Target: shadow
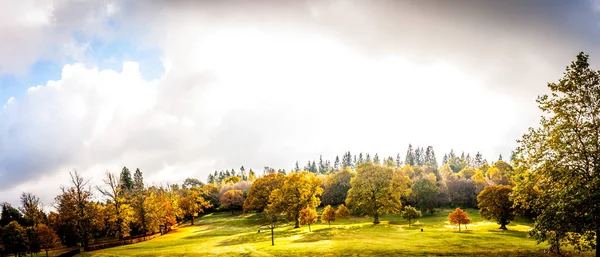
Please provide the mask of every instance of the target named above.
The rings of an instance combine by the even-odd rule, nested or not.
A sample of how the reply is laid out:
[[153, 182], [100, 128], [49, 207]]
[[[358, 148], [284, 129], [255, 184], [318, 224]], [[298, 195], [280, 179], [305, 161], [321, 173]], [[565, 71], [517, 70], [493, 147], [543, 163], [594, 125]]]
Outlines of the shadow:
[[306, 233], [299, 239], [292, 241], [295, 243], [316, 242], [324, 240], [330, 240], [334, 236], [332, 232], [333, 232], [333, 230], [328, 228], [329, 229], [324, 229]]

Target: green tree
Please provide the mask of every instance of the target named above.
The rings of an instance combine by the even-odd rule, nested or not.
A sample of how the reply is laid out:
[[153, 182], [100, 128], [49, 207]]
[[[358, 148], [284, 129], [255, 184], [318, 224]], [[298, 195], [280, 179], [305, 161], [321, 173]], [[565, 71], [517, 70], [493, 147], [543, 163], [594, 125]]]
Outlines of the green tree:
[[496, 186], [488, 186], [477, 196], [479, 212], [483, 218], [496, 221], [501, 226], [500, 229], [506, 230], [506, 227], [515, 216], [512, 202], [509, 198], [512, 191], [511, 186], [501, 185]]
[[356, 174], [348, 167], [326, 177], [324, 182], [323, 189], [324, 189], [323, 194], [321, 200], [324, 205], [338, 205], [344, 203], [347, 196], [348, 191], [351, 187], [350, 181]]
[[373, 159], [373, 164], [378, 165], [380, 165], [381, 164], [380, 159], [377, 153], [376, 153]]
[[415, 158], [414, 153], [415, 155], [413, 148], [411, 144], [409, 144], [406, 155], [405, 160], [405, 164], [408, 165], [412, 166], [415, 165]]
[[12, 253], [16, 256], [27, 251], [28, 245], [28, 239], [26, 231], [17, 221], [12, 221], [2, 229], [2, 240], [6, 253]]
[[123, 167], [123, 168], [120, 174], [120, 179], [119, 183], [121, 188], [120, 192], [123, 194], [127, 193], [131, 190], [132, 190], [134, 186], [134, 182], [132, 178], [131, 173], [127, 167]]
[[435, 209], [436, 205], [437, 198], [439, 194], [439, 189], [435, 183], [435, 182], [425, 178], [421, 178], [413, 183], [409, 197], [416, 205], [416, 207], [423, 211], [427, 211], [433, 213]]
[[143, 180], [143, 175], [139, 168], [134, 172], [134, 179], [133, 198], [131, 202], [131, 205], [133, 209], [135, 219], [143, 235], [147, 232], [147, 227], [146, 229], [147, 222], [146, 218], [148, 215], [147, 211], [145, 207], [145, 203], [147, 196], [147, 194], [145, 190], [145, 186]]
[[597, 249], [600, 243], [600, 168], [600, 72], [589, 67], [588, 55], [580, 53], [567, 69], [562, 78], [556, 83], [549, 83], [548, 86], [552, 93], [538, 97], [537, 102], [543, 114], [538, 128], [531, 128], [519, 141], [516, 164], [532, 171], [531, 179], [540, 190], [533, 207], [539, 215], [535, 219], [535, 224], [531, 234], [540, 241], [549, 241], [552, 250], [560, 252], [560, 242], [565, 241], [579, 249], [596, 249], [596, 257], [600, 255]]
[[295, 228], [299, 228], [299, 223], [300, 211], [304, 209], [315, 209], [320, 203], [319, 197], [323, 190], [321, 186], [322, 181], [312, 173], [304, 172], [300, 173], [292, 173], [286, 176], [282, 187], [274, 190], [271, 194], [269, 198], [275, 208], [286, 213], [291, 220], [295, 221]]
[[374, 224], [379, 224], [379, 215], [385, 213], [395, 213], [399, 212], [402, 205], [400, 198], [408, 193], [408, 188], [409, 178], [402, 174], [401, 170], [394, 170], [393, 168], [376, 165], [369, 163], [363, 163], [357, 167], [357, 175], [351, 181], [352, 188], [349, 190], [346, 204], [353, 210], [370, 215], [374, 217]]
[[321, 217], [321, 222], [327, 222], [329, 226], [331, 222], [335, 221], [336, 215], [336, 211], [331, 205], [327, 205], [324, 209], [322, 214]]
[[420, 211], [419, 211], [415, 208], [410, 206], [406, 206], [404, 209], [404, 211], [402, 213], [402, 218], [408, 221], [409, 223], [409, 227], [411, 226], [411, 222], [414, 221], [418, 220], [422, 215]]

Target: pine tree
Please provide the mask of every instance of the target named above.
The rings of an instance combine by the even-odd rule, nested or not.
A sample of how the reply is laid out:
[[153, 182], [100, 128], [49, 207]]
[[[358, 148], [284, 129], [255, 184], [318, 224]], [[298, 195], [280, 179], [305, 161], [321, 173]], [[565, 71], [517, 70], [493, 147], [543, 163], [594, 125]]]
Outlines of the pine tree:
[[326, 169], [324, 161], [323, 163], [322, 155], [320, 155], [320, 159], [319, 164], [318, 171], [320, 174], [324, 174], [326, 173]]
[[359, 163], [360, 164], [364, 162], [363, 154], [362, 152], [360, 153], [359, 154], [357, 165], [357, 167]]
[[241, 178], [242, 180], [247, 181], [248, 179], [248, 177], [245, 170], [244, 166], [241, 166], [240, 168], [240, 172]]
[[442, 163], [443, 165], [448, 163], [448, 155], [446, 154], [445, 153], [443, 159]]
[[298, 161], [296, 161], [294, 171], [296, 172], [300, 172], [301, 171], [299, 165]]
[[414, 154], [414, 164], [419, 166], [423, 166], [424, 165], [424, 161], [425, 155], [422, 147], [417, 147]]
[[124, 193], [130, 192], [134, 187], [134, 182], [132, 178], [131, 174], [128, 168], [124, 166], [120, 175], [120, 182], [121, 192]]
[[378, 154], [376, 153], [373, 160], [373, 164], [378, 165], [380, 165], [381, 164]]
[[372, 161], [369, 153], [367, 153], [366, 156], [366, 162], [367, 162], [371, 163]]
[[414, 151], [411, 144], [409, 144], [406, 155], [405, 160], [405, 164], [412, 166], [416, 164], [415, 163]]
[[476, 152], [478, 153], [475, 156], [475, 160], [474, 160], [476, 167], [481, 167], [479, 166], [483, 165], [483, 158], [481, 153], [480, 152]]
[[500, 154], [498, 160], [501, 161], [503, 160], [502, 155], [503, 154]]
[[399, 153], [397, 153], [396, 160], [396, 168], [400, 168], [402, 164], [401, 158]]
[[337, 170], [338, 170], [340, 166], [339, 167], [340, 163], [340, 160], [338, 156], [337, 155], [334, 163], [334, 169]]

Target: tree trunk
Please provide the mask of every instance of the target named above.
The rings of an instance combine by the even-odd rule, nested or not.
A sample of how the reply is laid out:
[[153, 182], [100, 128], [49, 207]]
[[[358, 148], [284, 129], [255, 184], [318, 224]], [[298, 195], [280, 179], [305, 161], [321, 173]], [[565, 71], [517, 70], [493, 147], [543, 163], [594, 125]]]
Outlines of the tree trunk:
[[232, 208], [231, 213], [232, 211], [232, 217], [234, 214], [234, 210]]
[[300, 228], [299, 221], [300, 220], [296, 219], [294, 228]]
[[308, 224], [309, 228], [309, 232], [311, 232], [311, 229], [310, 224]]
[[498, 229], [507, 230], [506, 225], [503, 223], [502, 223], [500, 228]]
[[379, 219], [379, 215], [376, 211], [374, 215], [374, 219], [373, 223], [375, 224], [379, 224], [380, 223]]
[[194, 218], [192, 215], [191, 222], [192, 227], [194, 224]]
[[328, 224], [330, 228], [330, 221], [328, 221]]
[[458, 223], [459, 233], [461, 230], [461, 226], [460, 222]]
[[600, 226], [599, 226], [597, 227], [596, 228], [596, 257], [600, 257], [600, 251], [597, 249], [600, 248]]
[[271, 230], [272, 242], [272, 246], [274, 246], [274, 229], [272, 226]]
[[48, 257], [48, 249], [45, 250], [46, 254], [46, 257]]

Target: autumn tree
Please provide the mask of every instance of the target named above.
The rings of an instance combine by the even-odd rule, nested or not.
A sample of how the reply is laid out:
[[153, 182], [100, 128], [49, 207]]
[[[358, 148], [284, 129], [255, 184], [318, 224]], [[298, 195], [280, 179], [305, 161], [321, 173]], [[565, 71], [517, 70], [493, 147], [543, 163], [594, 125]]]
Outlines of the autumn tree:
[[242, 209], [244, 203], [243, 192], [240, 190], [234, 190], [232, 189], [227, 191], [220, 197], [221, 207], [221, 208], [231, 210], [232, 214], [233, 216], [234, 214], [234, 210], [238, 209]]
[[339, 218], [349, 218], [350, 212], [349, 214], [349, 209], [343, 204], [340, 204], [335, 212], [335, 216]]
[[355, 173], [351, 171], [349, 167], [347, 167], [337, 172], [326, 177], [323, 187], [324, 188], [322, 197], [321, 199], [324, 205], [338, 205], [344, 203], [347, 196], [348, 191], [351, 187], [350, 181], [354, 177]]
[[141, 233], [146, 235], [147, 229], [147, 219], [148, 215], [145, 203], [147, 196], [147, 194], [143, 180], [143, 175], [139, 168], [134, 172], [134, 186], [132, 191], [132, 195], [131, 206], [133, 210], [135, 220]]
[[79, 242], [84, 249], [88, 249], [89, 243], [91, 239], [92, 230], [91, 221], [94, 214], [91, 203], [92, 195], [89, 185], [89, 181], [85, 180], [76, 170], [70, 173], [71, 181], [71, 187], [61, 187], [61, 194], [56, 197], [56, 207], [60, 218], [64, 228], [67, 228], [67, 233], [73, 232], [76, 237], [77, 242]]
[[302, 225], [308, 225], [309, 229], [309, 233], [311, 230], [310, 225], [316, 223], [318, 217], [317, 213], [315, 209], [308, 207], [310, 208], [303, 209], [300, 211], [299, 216], [299, 223]]
[[320, 178], [311, 173], [305, 172], [300, 173], [292, 173], [286, 176], [282, 187], [274, 190], [270, 195], [270, 199], [275, 207], [276, 208], [286, 213], [290, 219], [295, 221], [295, 228], [299, 228], [299, 221], [300, 211], [304, 209], [315, 209], [320, 203], [319, 197], [323, 190], [320, 186], [322, 182]]
[[179, 200], [178, 205], [182, 212], [185, 218], [189, 218], [191, 221], [191, 225], [194, 225], [194, 220], [198, 213], [203, 213], [205, 209], [210, 208], [212, 205], [201, 196], [198, 189], [186, 189], [182, 190], [183, 194]]
[[400, 198], [408, 193], [408, 188], [409, 178], [402, 174], [401, 170], [395, 170], [390, 167], [386, 167], [369, 163], [363, 163], [357, 167], [357, 175], [351, 181], [352, 188], [349, 191], [346, 203], [351, 209], [374, 217], [374, 225], [379, 223], [379, 215], [385, 213], [395, 213], [399, 212], [402, 205]]
[[123, 167], [123, 168], [120, 174], [119, 184], [121, 188], [120, 192], [122, 195], [128, 193], [132, 190], [134, 186], [134, 182], [132, 178], [130, 170], [126, 167]]
[[335, 221], [336, 215], [336, 211], [331, 205], [327, 205], [324, 209], [322, 214], [321, 217], [321, 222], [327, 222], [329, 226], [331, 222]]
[[530, 129], [519, 141], [516, 163], [532, 173], [531, 180], [539, 190], [539, 194], [535, 199], [533, 207], [539, 215], [535, 219], [534, 227], [531, 233], [538, 241], [549, 241], [552, 250], [560, 252], [560, 241], [566, 242], [581, 250], [596, 249], [596, 256], [600, 256], [598, 249], [600, 242], [600, 163], [600, 72], [590, 68], [588, 55], [581, 52], [566, 70], [563, 77], [556, 83], [548, 83], [551, 94], [538, 97], [537, 102], [540, 109], [544, 114], [541, 118], [539, 127]]
[[28, 239], [25, 228], [24, 228], [16, 221], [12, 221], [2, 229], [2, 238], [3, 245], [5, 249], [4, 251], [8, 253], [12, 253], [16, 256], [26, 252], [28, 248], [27, 246], [28, 242]]
[[506, 226], [515, 216], [512, 202], [509, 198], [512, 191], [511, 186], [501, 185], [496, 186], [488, 186], [477, 196], [479, 212], [483, 218], [496, 221], [500, 225], [500, 229], [507, 230]]
[[109, 216], [114, 226], [116, 232], [116, 236], [119, 240], [130, 235], [130, 230], [129, 223], [132, 219], [132, 211], [124, 196], [123, 190], [129, 190], [121, 186], [115, 175], [107, 171], [106, 177], [103, 181], [107, 188], [104, 188], [97, 186], [98, 191], [107, 198], [107, 205], [111, 206], [110, 209]]
[[439, 193], [439, 189], [434, 181], [424, 178], [422, 178], [413, 183], [409, 197], [410, 200], [415, 203], [416, 207], [423, 211], [427, 211], [433, 213], [435, 209], [436, 205], [437, 198]]
[[463, 210], [459, 208], [456, 208], [455, 211], [449, 214], [448, 217], [450, 224], [454, 225], [458, 225], [459, 231], [460, 233], [460, 226], [464, 224], [466, 229], [466, 224], [469, 224], [471, 221], [469, 217], [468, 218], [468, 213]]
[[48, 255], [48, 250], [58, 245], [59, 243], [59, 239], [55, 232], [50, 228], [44, 224], [39, 224], [35, 229], [38, 236], [39, 243], [42, 250], [45, 250], [46, 254], [47, 257]]
[[281, 174], [272, 174], [256, 179], [251, 186], [243, 205], [244, 212], [253, 211], [263, 211], [269, 203], [269, 198], [271, 194], [274, 190], [282, 187], [284, 182], [285, 176]]
[[20, 210], [23, 214], [25, 219], [29, 221], [31, 225], [36, 226], [44, 221], [45, 215], [42, 209], [43, 207], [41, 203], [39, 198], [33, 194], [23, 192], [20, 199], [21, 201], [21, 206]]
[[411, 206], [406, 206], [405, 208], [404, 206], [404, 211], [402, 213], [402, 218], [408, 221], [409, 223], [409, 228], [411, 225], [412, 221], [418, 220], [422, 215], [420, 211], [419, 211], [415, 208]]

